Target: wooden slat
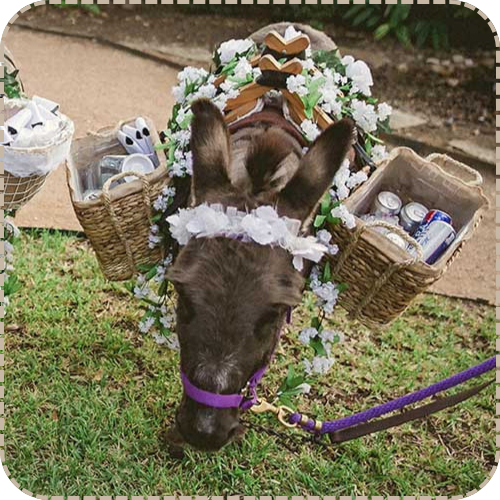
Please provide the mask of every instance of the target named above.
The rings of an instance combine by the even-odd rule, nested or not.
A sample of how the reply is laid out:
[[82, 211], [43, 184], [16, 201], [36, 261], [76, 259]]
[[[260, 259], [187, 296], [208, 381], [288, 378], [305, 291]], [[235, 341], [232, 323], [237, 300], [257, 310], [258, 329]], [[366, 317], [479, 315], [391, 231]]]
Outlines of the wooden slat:
[[288, 73], [296, 75], [301, 74], [303, 69], [301, 61], [298, 59], [293, 59], [289, 61], [282, 65], [271, 55], [267, 54], [261, 58], [259, 64], [259, 68], [263, 71], [268, 70]]
[[256, 83], [250, 83], [241, 89], [241, 92], [237, 98], [228, 100], [225, 109], [226, 111], [230, 111], [235, 109], [247, 103], [247, 102], [254, 101], [272, 89], [271, 87], [263, 86]]
[[310, 46], [310, 40], [308, 36], [303, 34], [299, 35], [288, 41], [280, 34], [274, 30], [267, 34], [264, 40], [265, 45], [270, 49], [279, 53], [283, 53], [285, 55], [293, 55], [300, 54]]
[[225, 121], [229, 124], [252, 111], [257, 105], [258, 100], [256, 100], [247, 102], [240, 107], [232, 111], [225, 116]]

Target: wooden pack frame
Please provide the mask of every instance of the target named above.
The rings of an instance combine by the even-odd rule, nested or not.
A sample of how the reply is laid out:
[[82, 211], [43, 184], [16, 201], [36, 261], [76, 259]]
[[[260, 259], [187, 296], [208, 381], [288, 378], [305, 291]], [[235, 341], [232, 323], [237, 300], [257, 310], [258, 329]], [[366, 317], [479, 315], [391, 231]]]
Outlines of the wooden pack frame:
[[[268, 71], [285, 76], [301, 74], [303, 69], [302, 62], [298, 57], [293, 57], [301, 54], [311, 45], [308, 35], [300, 34], [287, 42], [277, 31], [271, 31], [265, 38], [264, 42], [266, 48], [263, 53], [253, 58], [249, 63], [254, 67], [258, 67], [263, 71]], [[232, 123], [241, 117], [246, 115], [256, 108], [259, 99], [272, 89], [281, 90], [288, 104], [291, 117], [299, 127], [306, 118], [305, 107], [300, 97], [296, 94], [280, 88], [263, 85], [253, 81], [242, 88], [237, 98], [228, 100], [225, 109], [225, 116], [227, 123]], [[314, 118], [321, 130], [325, 129], [335, 121], [316, 104], [313, 111]], [[225, 75], [221, 75], [214, 83], [218, 87], [225, 79]], [[281, 64], [276, 58], [280, 55], [288, 60]], [[266, 53], [268, 49], [271, 53]]]

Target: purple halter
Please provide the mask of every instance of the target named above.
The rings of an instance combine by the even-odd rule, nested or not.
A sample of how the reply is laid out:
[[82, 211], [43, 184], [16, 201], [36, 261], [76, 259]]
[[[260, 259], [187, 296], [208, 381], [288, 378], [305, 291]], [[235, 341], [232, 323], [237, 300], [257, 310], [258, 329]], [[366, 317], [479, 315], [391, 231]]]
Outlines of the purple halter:
[[[259, 369], [251, 376], [246, 385], [238, 394], [220, 394], [206, 391], [195, 386], [188, 378], [185, 373], [181, 371], [181, 379], [186, 395], [193, 400], [199, 403], [209, 407], [221, 409], [234, 408], [239, 408], [244, 411], [248, 410], [258, 402], [257, 387], [264, 375], [269, 365], [265, 365]], [[291, 307], [287, 311], [287, 323], [291, 323]], [[271, 356], [271, 361], [274, 354], [274, 350], [279, 341], [281, 334], [279, 330], [277, 340]]]

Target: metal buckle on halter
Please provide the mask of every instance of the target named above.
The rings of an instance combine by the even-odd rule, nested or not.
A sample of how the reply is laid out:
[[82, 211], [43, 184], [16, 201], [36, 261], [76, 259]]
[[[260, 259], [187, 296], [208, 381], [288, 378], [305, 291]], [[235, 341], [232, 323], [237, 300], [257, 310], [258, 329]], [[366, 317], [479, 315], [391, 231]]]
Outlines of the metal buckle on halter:
[[251, 407], [251, 411], [258, 414], [268, 412], [273, 413], [281, 424], [288, 428], [293, 428], [297, 427], [297, 424], [292, 424], [288, 421], [286, 417], [294, 413], [294, 410], [286, 406], [282, 405], [278, 407], [270, 403], [263, 399], [258, 399], [257, 404]]

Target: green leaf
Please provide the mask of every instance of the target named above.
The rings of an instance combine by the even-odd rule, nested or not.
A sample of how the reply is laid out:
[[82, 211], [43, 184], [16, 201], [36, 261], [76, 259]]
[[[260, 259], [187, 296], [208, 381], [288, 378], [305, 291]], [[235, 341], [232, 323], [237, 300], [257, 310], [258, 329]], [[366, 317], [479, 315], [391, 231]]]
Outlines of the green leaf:
[[140, 273], [145, 274], [151, 271], [151, 269], [156, 268], [157, 265], [155, 264], [139, 264], [137, 267]]
[[317, 228], [321, 228], [324, 224], [327, 218], [327, 216], [323, 215], [317, 215], [314, 221], [314, 227]]
[[321, 201], [320, 210], [321, 215], [323, 215], [327, 216], [331, 209], [330, 210], [331, 199], [331, 195], [327, 192]]
[[146, 274], [145, 276], [146, 280], [150, 280], [157, 274], [158, 266], [159, 265], [154, 265]]
[[353, 18], [367, 6], [364, 5], [356, 5], [349, 8], [346, 13], [343, 17], [344, 19], [348, 20]]
[[314, 350], [317, 355], [321, 356], [325, 356], [328, 354], [327, 353], [320, 338], [316, 337], [310, 341], [310, 345]]
[[311, 326], [314, 328], [319, 329], [321, 325], [318, 317], [313, 317], [311, 321]]
[[164, 280], [161, 284], [158, 291], [158, 295], [161, 297], [163, 297], [167, 294], [168, 288], [169, 283], [168, 280]]
[[323, 272], [323, 282], [330, 282], [332, 278], [331, 268], [330, 263], [328, 260], [327, 263], [325, 265]]
[[292, 409], [294, 409], [294, 405], [292, 402], [292, 401], [288, 395], [280, 395], [279, 397], [279, 401], [284, 405]]
[[426, 43], [429, 37], [431, 30], [432, 26], [429, 22], [419, 21], [415, 28], [416, 38], [415, 43], [418, 48], [422, 48]]
[[406, 25], [402, 25], [400, 26], [399, 26], [395, 29], [395, 33], [400, 42], [406, 47], [410, 47], [411, 45], [411, 39], [409, 29]]
[[375, 12], [371, 9], [367, 8], [367, 9], [358, 14], [352, 23], [352, 26], [355, 27], [362, 25], [363, 23], [371, 17], [374, 16]]
[[380, 40], [384, 38], [388, 35], [391, 30], [391, 27], [388, 23], [380, 25], [374, 32], [374, 37], [376, 40]]

